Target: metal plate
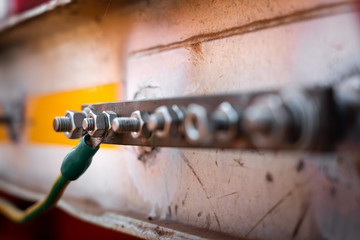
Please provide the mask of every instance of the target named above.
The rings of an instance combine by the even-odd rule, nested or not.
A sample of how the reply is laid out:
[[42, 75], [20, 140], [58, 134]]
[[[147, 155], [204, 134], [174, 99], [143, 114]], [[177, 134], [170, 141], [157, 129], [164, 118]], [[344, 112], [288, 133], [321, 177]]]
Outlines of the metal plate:
[[[277, 92], [256, 92], [252, 93], [206, 96], [193, 96], [182, 98], [174, 98], [147, 100], [112, 102], [106, 103], [86, 104], [82, 106], [82, 109], [89, 108], [99, 111], [113, 111], [120, 117], [129, 117], [134, 111], [139, 110], [148, 113], [152, 113], [157, 108], [161, 106], [169, 106], [176, 105], [185, 109], [190, 104], [195, 103], [204, 107], [207, 111], [208, 121], [211, 122], [211, 115], [221, 103], [226, 102], [230, 103], [240, 116], [243, 112], [255, 99], [261, 95], [280, 94]], [[170, 134], [166, 137], [160, 138], [153, 134], [148, 138], [133, 138], [130, 133], [126, 133], [120, 134], [110, 131], [103, 143], [113, 144], [161, 147], [184, 147], [207, 148], [245, 148], [252, 149], [254, 147], [246, 134], [241, 134], [242, 123], [241, 116], [238, 125], [238, 133], [234, 139], [229, 141], [220, 141], [216, 136], [215, 132], [210, 133], [213, 135], [210, 141], [203, 143], [190, 143], [185, 137], [183, 133], [175, 134]], [[310, 146], [305, 146], [305, 149], [327, 150], [334, 149], [334, 143], [338, 139], [334, 137], [338, 135], [336, 127], [338, 121], [338, 117], [333, 102], [331, 88], [318, 88], [312, 89], [304, 90], [318, 108], [319, 113], [313, 118], [322, 118], [316, 120], [322, 122], [326, 120], [327, 124], [321, 124], [320, 128], [314, 139], [315, 143]], [[284, 146], [280, 149], [291, 149], [297, 146]]]

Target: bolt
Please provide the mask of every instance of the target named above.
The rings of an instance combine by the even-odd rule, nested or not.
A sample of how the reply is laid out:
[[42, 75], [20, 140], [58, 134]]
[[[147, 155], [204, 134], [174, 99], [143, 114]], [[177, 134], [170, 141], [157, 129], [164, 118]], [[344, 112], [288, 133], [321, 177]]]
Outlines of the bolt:
[[151, 131], [160, 130], [164, 129], [165, 125], [165, 120], [163, 116], [162, 115], [154, 114], [150, 116], [148, 122], [148, 129]]
[[246, 110], [245, 117], [247, 129], [248, 132], [258, 132], [264, 134], [266, 134], [270, 132], [272, 128], [273, 122], [274, 120], [271, 113], [268, 109], [263, 106], [256, 105], [250, 107]]
[[148, 119], [148, 121], [147, 126], [150, 131], [154, 131], [156, 136], [160, 138], [164, 138], [169, 136], [170, 135], [174, 136], [178, 134], [180, 129], [179, 128], [183, 121], [183, 115], [181, 111], [177, 106], [173, 107], [163, 106], [159, 106], [161, 107], [156, 108], [154, 112]]
[[252, 104], [246, 109], [244, 114], [243, 129], [250, 138], [253, 145], [257, 147], [275, 149], [293, 144], [296, 133], [297, 129], [295, 126], [293, 114], [279, 95], [273, 94], [267, 94], [269, 95], [258, 96]]
[[140, 127], [140, 122], [137, 118], [133, 117], [116, 117], [118, 118], [114, 118], [112, 122], [112, 127], [113, 131], [120, 133], [127, 132], [135, 132], [139, 131]]
[[238, 133], [238, 127], [237, 127], [239, 119], [239, 115], [237, 111], [233, 108], [231, 104], [227, 102], [222, 102], [218, 107], [212, 115], [213, 128], [216, 132], [216, 136], [218, 140], [224, 141], [228, 141], [234, 138]]
[[55, 117], [53, 121], [53, 127], [56, 132], [65, 132], [70, 131], [72, 127], [71, 120], [69, 117]]
[[90, 131], [94, 130], [95, 126], [94, 119], [92, 118], [85, 118], [83, 121], [82, 125], [84, 130], [89, 131]]
[[82, 126], [83, 119], [85, 118], [85, 113], [76, 111], [68, 110], [67, 110], [64, 117], [55, 117], [53, 121], [53, 127], [56, 132], [65, 132], [66, 137], [72, 139], [80, 138], [82, 137], [84, 132]]
[[90, 111], [87, 116], [86, 121], [82, 121], [82, 126], [84, 129], [88, 129], [87, 131], [90, 136], [95, 137], [103, 137], [107, 134], [108, 128], [108, 124], [106, 116], [102, 113], [96, 110], [90, 110]]

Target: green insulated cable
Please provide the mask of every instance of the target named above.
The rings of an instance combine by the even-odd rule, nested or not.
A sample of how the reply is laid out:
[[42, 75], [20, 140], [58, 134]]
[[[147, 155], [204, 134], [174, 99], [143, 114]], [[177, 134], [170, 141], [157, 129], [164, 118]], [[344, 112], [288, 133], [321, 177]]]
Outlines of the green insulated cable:
[[98, 150], [99, 146], [95, 147], [95, 148], [88, 146], [87, 142], [89, 142], [90, 136], [86, 134], [79, 142], [75, 148], [70, 151], [64, 159], [61, 168], [61, 173], [55, 181], [53, 185], [45, 198], [24, 210], [19, 209], [15, 206], [9, 202], [5, 200], [0, 198], [0, 213], [2, 214], [11, 220], [18, 223], [24, 223], [42, 214], [54, 206], [58, 201], [61, 197], [64, 191], [70, 182], [75, 180], [83, 174], [87, 169], [91, 163], [93, 157]]

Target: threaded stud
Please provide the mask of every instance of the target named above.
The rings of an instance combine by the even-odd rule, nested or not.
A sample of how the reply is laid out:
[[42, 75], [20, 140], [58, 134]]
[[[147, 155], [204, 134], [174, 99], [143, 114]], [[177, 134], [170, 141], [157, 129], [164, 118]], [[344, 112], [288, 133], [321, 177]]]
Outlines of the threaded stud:
[[140, 123], [138, 119], [133, 117], [117, 117], [119, 118], [115, 118], [112, 122], [112, 130], [119, 133], [124, 132], [135, 132], [139, 131], [140, 127]]
[[87, 131], [91, 131], [95, 129], [95, 125], [94, 120], [93, 118], [85, 118], [83, 121], [83, 129]]
[[55, 117], [53, 121], [53, 127], [56, 132], [66, 132], [71, 131], [72, 127], [71, 119], [67, 117]]

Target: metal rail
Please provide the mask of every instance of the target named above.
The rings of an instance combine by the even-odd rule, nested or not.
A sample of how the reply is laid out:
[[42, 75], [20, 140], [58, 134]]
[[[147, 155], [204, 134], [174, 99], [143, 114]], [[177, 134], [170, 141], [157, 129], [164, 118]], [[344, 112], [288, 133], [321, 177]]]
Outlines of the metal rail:
[[59, 131], [65, 131], [68, 138], [78, 138], [87, 132], [94, 137], [104, 138], [104, 143], [112, 144], [160, 147], [230, 148], [293, 149], [331, 151], [338, 148], [347, 149], [356, 149], [360, 139], [360, 79], [356, 76], [344, 81], [339, 85], [319, 88], [301, 89], [284, 89], [280, 91], [206, 96], [194, 96], [179, 98], [158, 99], [137, 101], [125, 101], [82, 105], [82, 112], [68, 111], [64, 117], [56, 117], [54, 121], [54, 130]]

